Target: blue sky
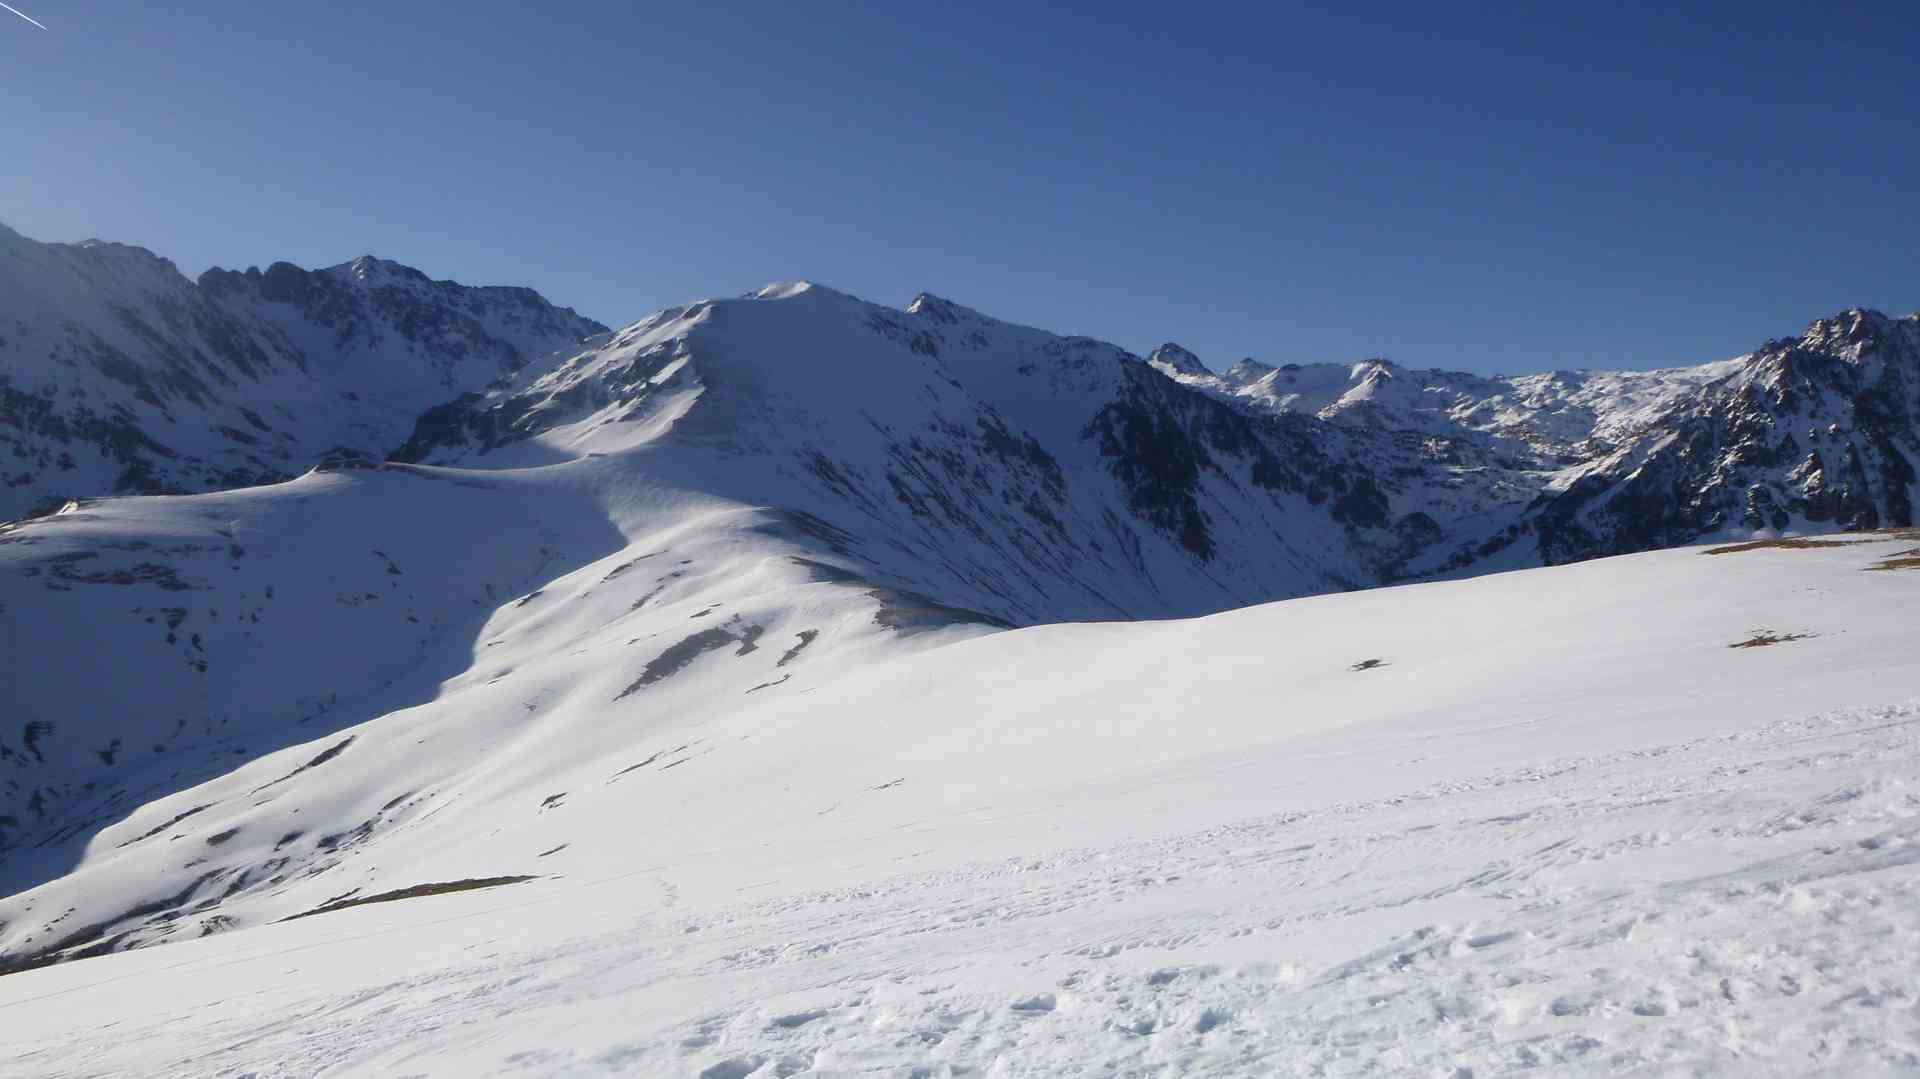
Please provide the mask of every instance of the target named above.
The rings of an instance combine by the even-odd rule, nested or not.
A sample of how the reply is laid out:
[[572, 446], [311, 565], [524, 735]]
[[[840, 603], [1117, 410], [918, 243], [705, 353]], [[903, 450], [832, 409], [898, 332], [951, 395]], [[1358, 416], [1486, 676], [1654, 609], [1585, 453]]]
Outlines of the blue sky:
[[1584, 366], [1659, 366], [1724, 358], [1853, 303], [1905, 314], [1920, 305], [1912, 225], [1920, 182], [1920, 24], [1906, 4], [1819, 13], [1810, 5], [1704, 4], [1683, 15], [1652, 5], [1217, 5], [1204, 14], [1151, 5], [472, 3], [149, 3], [21, 0], [47, 32], [0, 12], [0, 220], [39, 240], [115, 239], [155, 248], [193, 275], [210, 265], [332, 264], [369, 251], [470, 283], [522, 283], [612, 324], [673, 303], [802, 276], [896, 306], [925, 289], [1005, 318], [1145, 349], [1171, 338], [1219, 368], [1244, 354], [1278, 364], [1384, 355], [1408, 364], [1501, 373]]

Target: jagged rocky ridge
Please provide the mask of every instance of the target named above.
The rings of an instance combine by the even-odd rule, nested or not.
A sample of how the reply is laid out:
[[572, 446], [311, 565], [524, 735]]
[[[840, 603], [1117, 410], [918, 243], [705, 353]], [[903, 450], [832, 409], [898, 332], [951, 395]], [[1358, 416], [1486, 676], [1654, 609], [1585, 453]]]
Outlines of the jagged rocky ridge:
[[461, 391], [484, 387], [550, 351], [570, 347], [606, 328], [521, 288], [469, 288], [370, 256], [324, 270], [304, 270], [284, 262], [242, 273], [215, 269], [190, 282], [167, 260], [141, 248], [109, 243], [44, 244], [0, 226], [0, 521], [45, 511], [71, 498], [118, 494], [181, 493], [268, 483], [296, 476], [327, 455], [383, 455], [402, 439], [422, 410]]
[[1773, 340], [1691, 399], [1680, 402], [1656, 423], [1578, 473], [1573, 482], [1531, 506], [1523, 524], [1531, 525], [1543, 561], [1554, 562], [1670, 546], [1720, 532], [1812, 532], [1912, 526], [1916, 460], [1920, 460], [1920, 318], [1892, 319], [1873, 311], [1853, 310], [1815, 322], [1801, 338]]
[[1404, 369], [1381, 359], [1354, 364], [1272, 367], [1245, 360], [1218, 376], [1155, 353], [1150, 362], [1184, 384], [1259, 412], [1317, 417], [1326, 424], [1322, 440], [1361, 443], [1397, 513], [1429, 518], [1422, 551], [1388, 571], [1401, 579], [1559, 563], [1679, 545], [1719, 536], [1909, 526], [1913, 520], [1914, 464], [1920, 457], [1920, 315], [1896, 319], [1862, 308], [1814, 322], [1801, 337], [1773, 340], [1749, 355], [1692, 368], [1645, 372], [1563, 372], [1507, 378]]

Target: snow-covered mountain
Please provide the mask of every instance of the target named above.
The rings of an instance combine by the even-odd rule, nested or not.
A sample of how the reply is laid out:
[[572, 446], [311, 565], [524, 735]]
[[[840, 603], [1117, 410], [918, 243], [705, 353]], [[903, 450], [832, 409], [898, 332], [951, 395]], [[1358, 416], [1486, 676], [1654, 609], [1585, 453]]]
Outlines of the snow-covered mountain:
[[571, 347], [606, 328], [548, 303], [527, 288], [465, 288], [371, 256], [325, 270], [307, 271], [283, 262], [243, 273], [213, 270], [190, 282], [170, 262], [144, 249], [95, 241], [78, 244], [40, 244], [0, 225], [0, 521], [54, 508], [67, 499], [121, 493], [181, 493], [273, 482], [295, 476], [329, 454], [383, 455], [402, 440], [421, 411], [458, 393], [482, 388], [553, 350]]
[[[1632, 774], [1638, 760], [1711, 750], [1682, 780], [1713, 805], [1719, 776], [1773, 768], [1798, 741], [1908, 723], [1916, 676], [1905, 633], [1911, 574], [1912, 534], [1697, 551], [1259, 606], [1419, 577], [1457, 577], [1731, 536], [1910, 524], [1920, 323], [1853, 311], [1742, 358], [1682, 371], [1485, 378], [1389, 365], [1210, 369], [1175, 345], [1142, 359], [1107, 343], [1008, 324], [931, 295], [896, 310], [803, 282], [662, 311], [613, 333], [518, 289], [468, 289], [368, 258], [325, 271], [210, 272], [196, 284], [137, 248], [42, 245], [0, 233], [0, 436], [9, 440], [12, 511], [73, 498], [0, 534], [0, 1006], [56, 1031], [40, 1002], [87, 983], [50, 964], [171, 943], [222, 968], [206, 985], [245, 1005], [229, 1019], [183, 998], [178, 1021], [87, 1051], [54, 1033], [0, 1064], [36, 1075], [219, 1066], [402, 1072], [414, 1051], [548, 1073], [633, 1068], [728, 1077], [866, 1068], [974, 1071], [1015, 1058], [1062, 1075], [1074, 1062], [1043, 1051], [1052, 1021], [1128, 1068], [1309, 1060], [1275, 1017], [1297, 1002], [1330, 1032], [1408, 968], [1368, 956], [1553, 956], [1575, 943], [1501, 949], [1569, 909], [1597, 934], [1662, 888], [1714, 895], [1649, 863], [1646, 890], [1601, 895], [1554, 850], [1606, 861], [1673, 821]], [[513, 997], [585, 1040], [508, 1046], [434, 1033], [450, 992], [484, 1009], [495, 984], [461, 953], [485, 940], [431, 926], [433, 908], [469, 912], [515, 955], [497, 984], [553, 983]], [[1685, 989], [1626, 956], [1619, 988], [1577, 989], [1554, 958], [1515, 1010], [1576, 1042], [1614, 1036], [1578, 1017], [1680, 1005]], [[277, 1002], [230, 966], [374, 926], [408, 933], [413, 967], [354, 962]], [[1739, 792], [1753, 804], [1715, 823], [1767, 858], [1808, 856], [1766, 823], [1824, 802], [1785, 764]], [[1390, 1020], [1421, 1031], [1434, 1068], [1452, 1035], [1426, 1022], [1490, 974], [1446, 963]], [[1366, 873], [1378, 834], [1413, 836], [1484, 809], [1471, 845], [1405, 840], [1414, 870]], [[1912, 772], [1911, 739], [1888, 733], [1842, 777], [1877, 792]], [[1507, 829], [1514, 785], [1571, 774], [1602, 778], [1535, 799], [1551, 825]], [[274, 1014], [336, 1012], [366, 1036], [291, 1035]], [[1625, 828], [1555, 836], [1561, 795]], [[1881, 836], [1900, 803], [1878, 795], [1834, 834]], [[607, 1034], [592, 1015], [645, 1007], [646, 1032]], [[1760, 889], [1793, 875], [1729, 856], [1727, 872]], [[1709, 1059], [1732, 1050], [1692, 1026], [1665, 1028]], [[858, 970], [899, 988], [826, 1000]], [[1865, 844], [1836, 874], [1897, 869]], [[585, 1012], [557, 971], [587, 963]], [[665, 971], [641, 990], [601, 966]], [[1301, 937], [1333, 919], [1343, 933], [1304, 952]], [[1310, 967], [1315, 996], [1275, 997]], [[97, 998], [75, 1013], [126, 1024]], [[973, 943], [1001, 958], [954, 965]]]
[[817, 285], [799, 283], [657, 313], [563, 363], [528, 369], [508, 388], [464, 398], [428, 413], [395, 460], [466, 467], [518, 467], [600, 454], [627, 455], [631, 471], [739, 501], [805, 513], [831, 525], [857, 571], [1011, 623], [1196, 614], [1271, 598], [1369, 584], [1397, 555], [1396, 536], [1365, 465], [1319, 446], [1300, 422], [1253, 414], [1175, 384], [1115, 346], [1001, 323], [949, 301], [922, 294], [903, 311], [871, 304]]
[[1897, 319], [1855, 308], [1815, 322], [1798, 338], [1773, 340], [1751, 354], [1695, 367], [1642, 372], [1558, 372], [1509, 378], [1409, 369], [1376, 358], [1353, 364], [1267, 366], [1248, 360], [1217, 376], [1176, 346], [1163, 346], [1150, 357], [1155, 367], [1184, 384], [1253, 410], [1322, 420], [1318, 444], [1349, 443], [1348, 454], [1370, 462], [1396, 521], [1431, 518], [1426, 548], [1388, 572], [1401, 579], [1568, 562], [1756, 532], [1812, 532], [1912, 524], [1920, 428], [1920, 315]]
[[786, 286], [802, 303], [712, 301], [654, 315], [615, 336], [522, 288], [465, 288], [369, 257], [326, 270], [208, 271], [196, 285], [149, 252], [110, 244], [48, 245], [0, 230], [0, 452], [8, 459], [0, 520], [105, 493], [217, 490], [285, 479], [332, 457], [468, 463], [559, 461], [617, 436], [598, 429], [610, 418], [668, 397], [659, 379], [699, 386], [707, 401], [670, 441], [730, 446], [747, 466], [729, 494], [839, 520], [853, 514], [887, 535], [903, 571], [931, 590], [1010, 621], [1196, 613], [1285, 595], [1567, 561], [1758, 529], [1815, 530], [1911, 522], [1920, 323], [1854, 310], [1737, 359], [1657, 372], [1565, 372], [1502, 378], [1406, 369], [1386, 361], [1275, 367], [1244, 359], [1219, 376], [1177, 344], [1159, 347], [1142, 362], [1111, 345], [1012, 326], [932, 296], [895, 311], [814, 286]]
[[[63, 954], [171, 935], [179, 907], [147, 908], [154, 900], [213, 885], [203, 860], [177, 864], [160, 844], [100, 858], [100, 827], [276, 749], [449, 697], [447, 680], [480, 677], [526, 710], [482, 708], [517, 729], [543, 694], [596, 695], [611, 713], [658, 714], [682, 682], [641, 693], [709, 651], [734, 650], [756, 674], [740, 691], [782, 686], [803, 654], [809, 671], [828, 670], [879, 641], [939, 639], [1023, 623], [1194, 614], [1352, 585], [1373, 574], [1354, 538], [1387, 533], [1361, 471], [1320, 455], [1288, 420], [1255, 417], [1166, 380], [1112, 346], [1009, 326], [928, 296], [895, 312], [817, 286], [791, 285], [660, 313], [568, 358], [529, 366], [506, 386], [428, 412], [390, 464], [343, 458], [292, 482], [189, 497], [84, 503], [0, 533], [8, 653], [4, 687], [20, 718], [18, 732], [0, 732], [0, 892], [56, 883], [110, 905], [126, 890], [94, 875], [132, 873], [144, 897], [120, 910], [98, 908], [79, 936], [11, 917], [0, 955]], [[248, 824], [256, 870], [222, 878], [221, 925], [264, 916], [241, 911], [299, 873], [335, 863], [337, 842], [277, 851], [279, 835], [349, 835], [380, 812], [322, 831], [310, 806], [303, 820]], [[489, 759], [483, 723], [461, 709], [459, 751], [436, 755], [436, 787]], [[581, 744], [598, 761], [632, 737], [589, 709]], [[535, 678], [526, 659], [492, 662], [528, 647], [588, 664]]]
[[1658, 548], [1725, 531], [1809, 532], [1911, 525], [1920, 448], [1920, 316], [1894, 320], [1872, 311], [1852, 310], [1815, 322], [1801, 338], [1772, 341], [1696, 394], [1665, 407], [1657, 422], [1624, 430], [1608, 451], [1530, 512], [1528, 520], [1546, 561]]

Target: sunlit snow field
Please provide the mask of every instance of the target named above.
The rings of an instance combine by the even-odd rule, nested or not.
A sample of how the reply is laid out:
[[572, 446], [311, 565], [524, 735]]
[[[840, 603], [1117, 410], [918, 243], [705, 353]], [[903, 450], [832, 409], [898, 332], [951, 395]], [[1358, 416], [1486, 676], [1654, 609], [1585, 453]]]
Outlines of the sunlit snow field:
[[[616, 778], [627, 760], [575, 759], [514, 784], [490, 775], [462, 826], [401, 829], [370, 855], [386, 885], [526, 874], [524, 883], [380, 903], [0, 977], [1, 1073], [25, 1076], [148, 1075], [1363, 1075], [1908, 1073], [1920, 1067], [1920, 909], [1912, 866], [1920, 833], [1920, 657], [1915, 654], [1913, 538], [1710, 552], [1694, 548], [1453, 582], [1287, 601], [1189, 621], [1047, 626], [948, 639], [770, 693], [743, 695], [729, 654], [707, 655], [674, 679], [732, 703], [707, 708], [673, 739], [695, 747]], [[326, 747], [324, 741], [248, 767], [264, 775]]]

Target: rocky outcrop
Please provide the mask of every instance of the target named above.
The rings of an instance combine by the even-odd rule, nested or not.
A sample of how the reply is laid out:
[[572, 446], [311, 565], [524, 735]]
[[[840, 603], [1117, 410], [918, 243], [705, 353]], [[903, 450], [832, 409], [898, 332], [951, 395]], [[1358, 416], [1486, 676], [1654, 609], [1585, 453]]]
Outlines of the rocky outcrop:
[[522, 288], [469, 288], [370, 257], [326, 270], [307, 271], [283, 262], [241, 273], [215, 269], [190, 282], [171, 262], [141, 248], [109, 243], [43, 244], [0, 227], [0, 521], [44, 512], [71, 498], [120, 493], [185, 493], [285, 480], [331, 455], [381, 456], [404, 439], [422, 410], [459, 392], [480, 390], [549, 351], [567, 348], [605, 328]]
[[1574, 485], [1545, 497], [1527, 516], [1540, 538], [1541, 560], [1552, 563], [1670, 546], [1728, 533], [1809, 532], [1911, 526], [1920, 432], [1920, 318], [1890, 319], [1878, 312], [1856, 309], [1816, 322], [1799, 338], [1772, 341], [1745, 359], [1735, 372], [1674, 409], [1607, 457], [1586, 468]]

